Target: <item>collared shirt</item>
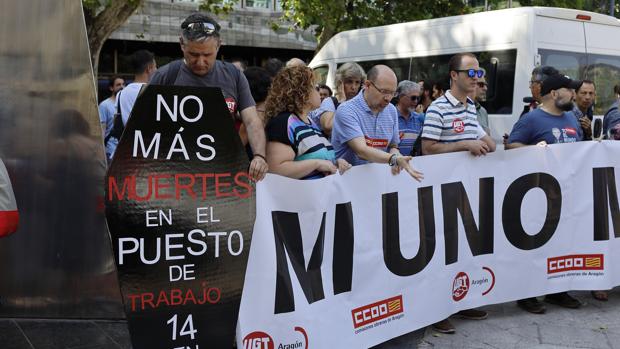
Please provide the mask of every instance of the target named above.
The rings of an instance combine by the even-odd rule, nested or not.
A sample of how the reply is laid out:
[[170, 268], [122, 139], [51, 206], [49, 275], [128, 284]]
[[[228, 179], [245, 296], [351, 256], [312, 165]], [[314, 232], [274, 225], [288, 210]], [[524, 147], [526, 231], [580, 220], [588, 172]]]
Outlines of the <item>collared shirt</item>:
[[477, 121], [477, 111], [474, 103], [468, 96], [466, 106], [452, 95], [449, 89], [445, 94], [434, 101], [429, 107], [426, 113], [422, 135], [423, 139], [428, 139], [446, 143], [467, 140], [479, 140], [487, 134]]
[[424, 123], [424, 115], [414, 112], [410, 112], [409, 118], [407, 119], [399, 113], [398, 115], [399, 135], [400, 139], [399, 148], [401, 154], [406, 155], [411, 155], [415, 142], [422, 130], [422, 127]]
[[391, 103], [376, 115], [371, 110], [364, 97], [364, 89], [353, 98], [341, 104], [336, 111], [332, 134], [332, 143], [336, 152], [336, 157], [345, 159], [354, 166], [367, 163], [367, 161], [363, 160], [349, 147], [347, 142], [355, 138], [364, 137], [367, 145], [386, 152], [389, 150], [390, 144], [399, 145], [398, 117], [396, 108]]

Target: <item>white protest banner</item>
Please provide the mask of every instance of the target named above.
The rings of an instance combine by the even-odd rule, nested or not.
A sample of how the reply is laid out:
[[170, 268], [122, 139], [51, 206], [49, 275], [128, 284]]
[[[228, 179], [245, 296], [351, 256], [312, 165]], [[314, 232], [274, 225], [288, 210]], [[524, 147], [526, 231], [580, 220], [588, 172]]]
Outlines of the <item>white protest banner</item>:
[[257, 214], [245, 281], [237, 330], [238, 348], [366, 348], [441, 320], [460, 310], [568, 290], [608, 289], [620, 283], [620, 214], [617, 191], [620, 174], [620, 142], [604, 141], [525, 148], [497, 152], [477, 158], [466, 152], [413, 158], [414, 167], [425, 173], [425, 179], [418, 184], [405, 173], [393, 177], [388, 166], [376, 164], [356, 167], [346, 173], [312, 181], [299, 181], [272, 175], [257, 185]]

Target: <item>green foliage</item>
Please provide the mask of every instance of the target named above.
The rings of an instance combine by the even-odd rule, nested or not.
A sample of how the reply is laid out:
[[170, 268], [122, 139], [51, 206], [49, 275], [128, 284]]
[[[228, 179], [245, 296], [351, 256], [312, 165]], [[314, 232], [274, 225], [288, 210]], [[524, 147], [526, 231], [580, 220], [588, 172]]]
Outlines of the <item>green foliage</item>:
[[[271, 23], [272, 29], [277, 30], [287, 26], [290, 30], [312, 28], [317, 38], [319, 48], [334, 35], [342, 31], [419, 20], [458, 15], [469, 13], [473, 10], [466, 5], [467, 1], [458, 0], [313, 0], [280, 0], [283, 12], [279, 20]], [[579, 9], [602, 13], [608, 13], [609, 0], [513, 0], [513, 7], [524, 6], [539, 6], [569, 8]], [[239, 0], [202, 0], [201, 9], [211, 12], [217, 15], [230, 13]], [[507, 8], [508, 0], [488, 0], [490, 9]]]
[[235, 4], [239, 2], [239, 0], [202, 0], [200, 5], [200, 9], [206, 11], [210, 12], [216, 15], [227, 15], [232, 11]]
[[[332, 36], [341, 31], [404, 22], [463, 14], [471, 11], [462, 0], [437, 0], [433, 1], [423, 0], [282, 0], [281, 5], [284, 12], [278, 22], [271, 23], [272, 29], [277, 30], [284, 26], [292, 29], [313, 29], [318, 41], [319, 48]], [[201, 9], [217, 14], [230, 12], [233, 6], [239, 0], [203, 0]]]

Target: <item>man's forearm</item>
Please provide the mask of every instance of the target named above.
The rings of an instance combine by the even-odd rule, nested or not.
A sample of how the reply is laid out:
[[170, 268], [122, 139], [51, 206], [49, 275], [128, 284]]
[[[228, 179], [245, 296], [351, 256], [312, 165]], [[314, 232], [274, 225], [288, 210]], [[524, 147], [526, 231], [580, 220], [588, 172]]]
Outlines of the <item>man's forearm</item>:
[[388, 162], [392, 154], [367, 146], [360, 152], [356, 154], [364, 160], [375, 163], [388, 163]]
[[468, 151], [467, 145], [466, 141], [462, 141], [451, 143], [444, 143], [436, 142], [432, 144], [424, 144], [423, 140], [423, 153], [428, 155], [445, 153], [463, 151]]
[[266, 140], [265, 133], [263, 127], [263, 123], [257, 118], [247, 118], [244, 121], [246, 128], [250, 145], [254, 154], [265, 156], [266, 152], [265, 153]]
[[509, 143], [505, 145], [505, 149], [513, 149], [521, 147], [525, 147], [526, 145], [526, 144], [515, 142], [511, 143]]

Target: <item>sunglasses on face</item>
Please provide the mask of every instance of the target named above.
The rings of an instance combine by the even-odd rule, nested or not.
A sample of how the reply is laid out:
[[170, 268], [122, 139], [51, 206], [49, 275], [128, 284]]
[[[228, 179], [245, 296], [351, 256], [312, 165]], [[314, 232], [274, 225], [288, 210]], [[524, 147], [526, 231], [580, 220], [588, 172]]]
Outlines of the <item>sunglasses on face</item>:
[[466, 70], [457, 70], [455, 71], [459, 73], [463, 72], [467, 73], [468, 77], [472, 78], [476, 77], [481, 78], [484, 76], [484, 70], [468, 69], [464, 69]]
[[482, 88], [487, 86], [488, 85], [484, 82], [479, 82], [477, 83], [478, 87]]
[[212, 35], [217, 32], [217, 28], [216, 27], [213, 23], [205, 22], [196, 22], [194, 23], [190, 23], [186, 25], [183, 29], [192, 32], [198, 32], [207, 35]]
[[414, 102], [418, 102], [420, 100], [420, 96], [410, 96], [411, 101]]

